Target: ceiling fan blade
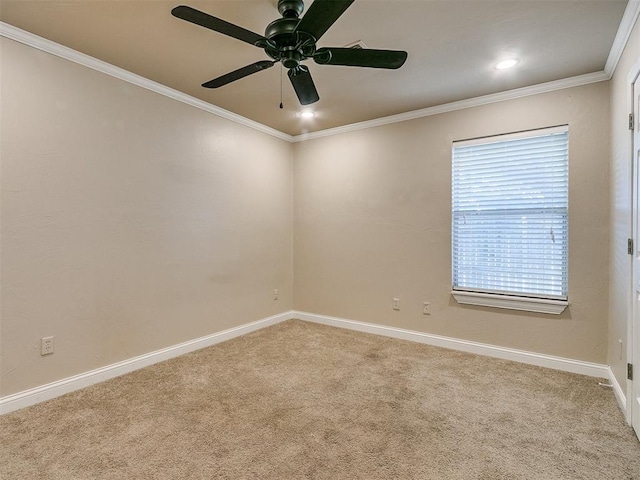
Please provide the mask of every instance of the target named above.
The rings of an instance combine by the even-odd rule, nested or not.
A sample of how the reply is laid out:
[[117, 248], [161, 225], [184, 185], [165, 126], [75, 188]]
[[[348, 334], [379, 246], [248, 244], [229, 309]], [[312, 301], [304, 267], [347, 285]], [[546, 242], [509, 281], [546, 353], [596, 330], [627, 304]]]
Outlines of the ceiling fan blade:
[[288, 75], [300, 102], [303, 105], [309, 105], [319, 100], [319, 97], [309, 70], [306, 66], [301, 65], [288, 71]]
[[181, 5], [176, 7], [171, 10], [172, 15], [183, 20], [190, 22], [226, 35], [248, 43], [254, 45], [268, 41], [265, 37], [223, 20], [200, 11], [188, 6]]
[[304, 32], [313, 36], [317, 42], [320, 38], [347, 9], [355, 0], [314, 0], [310, 7], [296, 27], [294, 32]]
[[320, 48], [316, 52], [313, 58], [316, 63], [321, 64], [351, 66], [390, 69], [398, 69], [403, 65], [407, 58], [408, 54], [404, 51], [350, 48]]
[[250, 75], [274, 66], [275, 61], [260, 61], [226, 74], [202, 84], [203, 87], [208, 88], [217, 88]]

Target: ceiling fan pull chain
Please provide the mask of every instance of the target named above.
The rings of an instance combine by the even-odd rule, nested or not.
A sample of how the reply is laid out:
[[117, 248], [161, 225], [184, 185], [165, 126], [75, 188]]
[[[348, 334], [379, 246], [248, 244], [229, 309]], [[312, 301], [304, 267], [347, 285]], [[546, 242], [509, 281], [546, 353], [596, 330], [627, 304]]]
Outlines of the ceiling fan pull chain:
[[281, 70], [280, 79], [280, 101], [281, 99], [279, 106], [280, 109], [283, 109], [283, 68], [281, 63], [280, 66], [280, 72]]

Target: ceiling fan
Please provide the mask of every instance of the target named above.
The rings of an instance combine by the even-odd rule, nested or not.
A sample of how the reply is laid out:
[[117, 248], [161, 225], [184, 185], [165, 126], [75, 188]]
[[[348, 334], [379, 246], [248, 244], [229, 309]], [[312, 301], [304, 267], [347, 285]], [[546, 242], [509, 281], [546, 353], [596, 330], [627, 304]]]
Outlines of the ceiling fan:
[[317, 64], [394, 69], [401, 68], [407, 57], [407, 52], [403, 51], [353, 48], [317, 48], [316, 44], [322, 36], [355, 0], [315, 0], [301, 20], [299, 17], [304, 8], [303, 0], [278, 0], [278, 10], [282, 16], [268, 25], [263, 36], [188, 6], [181, 5], [172, 9], [171, 13], [176, 17], [229, 36], [263, 49], [272, 60], [262, 60], [233, 71], [202, 84], [205, 88], [217, 88], [271, 67], [278, 61], [288, 70], [288, 76], [301, 104], [307, 105], [320, 100], [308, 67], [301, 63], [310, 58]]

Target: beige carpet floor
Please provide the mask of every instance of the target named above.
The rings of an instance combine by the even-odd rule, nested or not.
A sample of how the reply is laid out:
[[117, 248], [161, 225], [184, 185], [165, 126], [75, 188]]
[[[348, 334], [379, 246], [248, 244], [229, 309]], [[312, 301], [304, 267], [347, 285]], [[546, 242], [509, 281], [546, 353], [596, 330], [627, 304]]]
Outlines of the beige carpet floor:
[[405, 479], [640, 479], [640, 445], [618, 408], [612, 390], [599, 387], [597, 379], [293, 320], [205, 349], [0, 417], [0, 479], [12, 479]]

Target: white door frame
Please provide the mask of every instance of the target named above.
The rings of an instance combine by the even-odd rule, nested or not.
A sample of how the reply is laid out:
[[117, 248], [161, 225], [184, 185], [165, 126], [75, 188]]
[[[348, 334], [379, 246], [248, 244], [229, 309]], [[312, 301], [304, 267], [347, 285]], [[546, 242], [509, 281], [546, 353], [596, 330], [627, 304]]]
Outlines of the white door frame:
[[[631, 185], [631, 214], [630, 237], [634, 242], [634, 252], [629, 257], [629, 291], [627, 337], [627, 363], [633, 363], [635, 335], [640, 335], [640, 331], [636, 331], [634, 327], [635, 319], [636, 299], [637, 293], [634, 278], [634, 261], [635, 255], [640, 245], [640, 239], [636, 233], [640, 231], [640, 225], [635, 226], [638, 216], [637, 207], [640, 203], [636, 197], [640, 195], [640, 185], [636, 185], [636, 177], [640, 172], [635, 172], [635, 151], [638, 147], [634, 143], [634, 135], [635, 129], [629, 129], [630, 139]], [[635, 105], [634, 86], [635, 82], [640, 78], [640, 59], [632, 67], [627, 78], [628, 104], [628, 113], [634, 113], [634, 125], [640, 120], [640, 109]], [[640, 412], [633, 412], [633, 381], [626, 380], [626, 417], [627, 423], [632, 424], [632, 414], [640, 415]], [[634, 377], [636, 382], [640, 381], [640, 365], [635, 365]]]

